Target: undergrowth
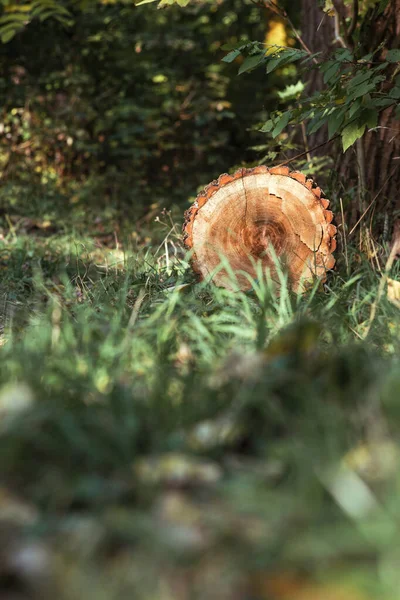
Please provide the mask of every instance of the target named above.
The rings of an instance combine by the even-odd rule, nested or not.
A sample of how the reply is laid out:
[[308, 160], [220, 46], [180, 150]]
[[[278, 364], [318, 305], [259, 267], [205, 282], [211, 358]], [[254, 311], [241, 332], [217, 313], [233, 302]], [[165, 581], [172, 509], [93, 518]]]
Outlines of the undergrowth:
[[[2, 488], [0, 521], [12, 529], [13, 545], [42, 544], [44, 574], [18, 568], [16, 580], [40, 596], [126, 598], [315, 598], [303, 591], [318, 584], [322, 600], [328, 597], [325, 586], [349, 586], [364, 598], [398, 598], [398, 502], [400, 447], [399, 309], [384, 296], [380, 298], [373, 324], [369, 322], [381, 275], [353, 249], [349, 254], [351, 278], [346, 275], [342, 257], [325, 285], [317, 284], [306, 295], [291, 294], [281, 270], [279, 293], [263, 272], [248, 292], [233, 292], [195, 281], [182, 250], [168, 237], [163, 244], [126, 250], [98, 248], [93, 241], [64, 238], [26, 238], [11, 235], [0, 254], [2, 332], [0, 352], [0, 440]], [[293, 595], [281, 595], [276, 577], [292, 584]], [[399, 279], [398, 266], [390, 276]]]

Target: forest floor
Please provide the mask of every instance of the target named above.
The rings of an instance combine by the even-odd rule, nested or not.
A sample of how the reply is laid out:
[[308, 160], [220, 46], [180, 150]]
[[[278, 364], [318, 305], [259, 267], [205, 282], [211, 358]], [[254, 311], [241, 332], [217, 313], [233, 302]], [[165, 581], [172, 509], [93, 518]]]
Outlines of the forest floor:
[[[74, 230], [76, 223], [57, 230], [50, 220], [4, 216], [1, 224], [0, 279], [0, 598], [203, 600], [393, 600], [400, 597], [399, 544], [400, 502], [400, 310], [386, 292], [376, 299], [382, 274], [353, 248], [337, 252], [337, 267], [326, 282], [301, 297], [288, 292], [283, 272], [279, 297], [265, 279], [257, 282], [250, 293], [233, 293], [195, 281], [179, 241], [179, 226], [167, 212], [125, 233], [105, 217], [92, 221], [86, 232]], [[395, 264], [390, 277], [399, 281], [400, 269]], [[375, 301], [377, 311], [371, 322], [371, 307]]]

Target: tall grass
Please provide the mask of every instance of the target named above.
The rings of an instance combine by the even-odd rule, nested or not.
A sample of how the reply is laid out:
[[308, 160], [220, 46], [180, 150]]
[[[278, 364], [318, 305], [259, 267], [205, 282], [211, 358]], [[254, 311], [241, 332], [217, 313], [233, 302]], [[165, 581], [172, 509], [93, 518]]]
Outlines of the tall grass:
[[[184, 256], [167, 242], [157, 254], [157, 248], [103, 256], [87, 242], [72, 245], [59, 240], [33, 244], [24, 240], [13, 240], [2, 263], [3, 332], [0, 350], [0, 447], [3, 488], [36, 511], [30, 520], [10, 519], [23, 535], [44, 541], [54, 554], [49, 560], [52, 583], [64, 597], [145, 598], [284, 598], [267, 583], [279, 572], [287, 580], [295, 576], [294, 599], [304, 593], [302, 579], [335, 582], [338, 577], [367, 597], [397, 598], [398, 516], [400, 407], [399, 311], [384, 295], [366, 337], [371, 308], [379, 283], [379, 274], [354, 251], [350, 280], [340, 268], [306, 294], [295, 295], [288, 288], [285, 273], [279, 269], [279, 290], [261, 270], [246, 292], [233, 292], [195, 281]], [[25, 571], [20, 578], [35, 590], [40, 584]]]

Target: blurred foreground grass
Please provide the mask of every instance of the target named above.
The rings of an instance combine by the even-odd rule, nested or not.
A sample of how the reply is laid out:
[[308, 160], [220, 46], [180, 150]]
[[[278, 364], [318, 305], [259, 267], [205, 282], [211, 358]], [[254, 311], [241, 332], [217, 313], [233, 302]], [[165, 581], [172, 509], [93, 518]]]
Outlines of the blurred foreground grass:
[[[400, 311], [383, 296], [366, 340], [371, 305], [376, 297], [380, 275], [354, 253], [348, 277], [340, 255], [338, 268], [325, 285], [299, 297], [288, 293], [283, 273], [279, 296], [261, 274], [251, 293], [233, 293], [194, 282], [172, 226], [168, 237], [151, 247], [129, 240], [122, 246], [74, 236], [28, 235], [8, 228], [0, 252], [0, 445], [1, 467], [0, 508], [0, 598], [26, 598], [182, 600], [344, 600], [400, 598], [399, 541], [400, 502]], [[400, 279], [397, 266], [391, 276]]]

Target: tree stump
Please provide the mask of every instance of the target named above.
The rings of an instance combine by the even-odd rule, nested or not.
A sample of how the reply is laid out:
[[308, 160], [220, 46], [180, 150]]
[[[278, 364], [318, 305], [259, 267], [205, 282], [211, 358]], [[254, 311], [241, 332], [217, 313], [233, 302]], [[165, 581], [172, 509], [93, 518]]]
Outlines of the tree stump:
[[[261, 261], [263, 270], [268, 269], [271, 278], [276, 280], [276, 257], [287, 272], [290, 284], [294, 291], [303, 291], [317, 277], [325, 281], [327, 271], [333, 268], [335, 261], [332, 254], [336, 247], [336, 229], [331, 223], [334, 215], [328, 209], [329, 201], [322, 197], [321, 189], [299, 172], [290, 172], [287, 167], [268, 168], [263, 166], [248, 169], [240, 169], [232, 175], [224, 174], [207, 186], [197, 197], [191, 208], [186, 212], [183, 229], [185, 246], [193, 251], [192, 266], [202, 279], [210, 275], [213, 283], [226, 288], [247, 290], [252, 287], [246, 273], [256, 280], [257, 276], [257, 263]], [[224, 267], [218, 270], [222, 257], [227, 260], [236, 277], [236, 283]]]

